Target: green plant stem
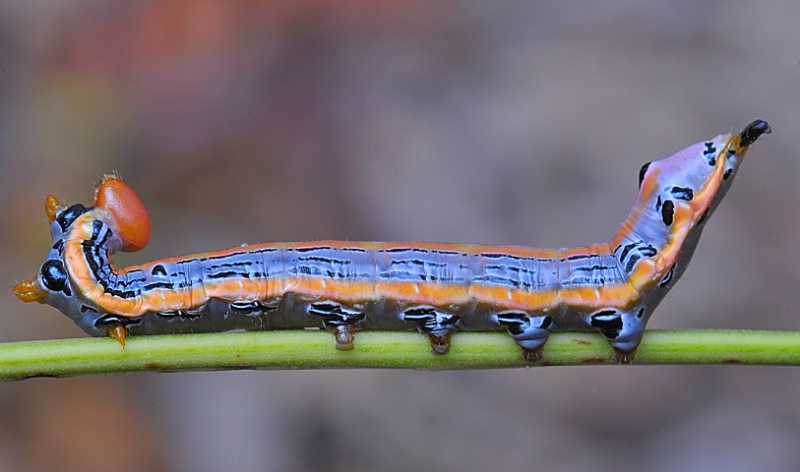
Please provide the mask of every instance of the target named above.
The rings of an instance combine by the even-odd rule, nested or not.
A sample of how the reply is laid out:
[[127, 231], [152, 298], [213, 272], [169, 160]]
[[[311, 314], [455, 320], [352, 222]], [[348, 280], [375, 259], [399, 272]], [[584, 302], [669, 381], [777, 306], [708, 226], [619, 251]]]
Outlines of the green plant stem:
[[[533, 366], [617, 364], [606, 340], [596, 333], [553, 333], [547, 343], [542, 361], [532, 364], [522, 361], [521, 351], [506, 333], [456, 333], [448, 355], [435, 355], [430, 352], [426, 336], [416, 333], [380, 332], [359, 332], [356, 336], [356, 348], [351, 351], [336, 351], [332, 334], [326, 332], [294, 330], [261, 332], [150, 336], [130, 337], [124, 349], [113, 339], [89, 338], [0, 343], [0, 380], [15, 380], [44, 376], [61, 377], [112, 373], [249, 369], [395, 368], [435, 370], [504, 368]], [[800, 366], [800, 331], [704, 330], [650, 330], [646, 334], [632, 365], [662, 364], [755, 364]]]

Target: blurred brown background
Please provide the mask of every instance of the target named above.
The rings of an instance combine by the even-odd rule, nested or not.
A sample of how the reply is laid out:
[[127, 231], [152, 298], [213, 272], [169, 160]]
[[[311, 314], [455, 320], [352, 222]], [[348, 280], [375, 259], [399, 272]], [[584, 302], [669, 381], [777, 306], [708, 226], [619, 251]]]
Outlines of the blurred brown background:
[[[254, 242], [322, 239], [441, 241], [556, 246], [582, 245], [609, 239], [632, 205], [640, 165], [763, 117], [775, 131], [754, 146], [731, 193], [707, 228], [692, 266], [655, 315], [650, 327], [800, 329], [796, 295], [800, 281], [800, 173], [798, 120], [800, 81], [800, 5], [797, 1], [669, 2], [380, 1], [26, 1], [0, 1], [0, 239], [1, 288], [34, 274], [50, 242], [41, 204], [50, 192], [67, 202], [89, 202], [94, 182], [115, 169], [140, 192], [154, 216], [154, 241], [141, 253], [117, 258], [118, 265]], [[633, 366], [434, 373], [393, 371], [249, 372], [145, 375], [59, 380], [39, 379], [0, 385], [0, 471], [79, 470], [85, 471], [434, 470], [796, 470], [800, 461], [800, 372], [790, 368]], [[49, 307], [22, 305], [6, 289], [0, 290], [0, 341], [84, 336], [68, 319]]]

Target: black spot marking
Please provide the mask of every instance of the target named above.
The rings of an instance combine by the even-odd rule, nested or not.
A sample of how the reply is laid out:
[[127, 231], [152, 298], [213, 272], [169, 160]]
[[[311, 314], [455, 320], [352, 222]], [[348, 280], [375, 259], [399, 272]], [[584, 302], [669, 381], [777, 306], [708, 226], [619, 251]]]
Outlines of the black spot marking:
[[146, 292], [157, 289], [161, 289], [174, 290], [175, 286], [171, 282], [164, 281], [160, 282], [155, 282], [142, 285], [141, 289]]
[[643, 246], [638, 248], [639, 253], [644, 256], [647, 257], [651, 257], [656, 255], [657, 253], [657, 249], [651, 245], [648, 244], [647, 246]]
[[497, 259], [506, 258], [512, 260], [529, 260], [529, 258], [507, 254], [501, 253], [479, 253], [478, 256], [489, 259]]
[[417, 322], [419, 331], [425, 333], [438, 333], [450, 331], [455, 324], [460, 320], [459, 316], [441, 312], [432, 307], [421, 306], [407, 309], [402, 314], [403, 321], [413, 321]]
[[69, 226], [81, 215], [86, 212], [86, 208], [81, 204], [78, 203], [71, 206], [59, 214], [56, 219], [63, 232], [66, 232]]
[[297, 252], [302, 253], [316, 251], [326, 251], [334, 249], [334, 248], [327, 246], [311, 246], [313, 247], [297, 248], [292, 248], [289, 250], [293, 250]]
[[524, 333], [525, 329], [530, 323], [530, 319], [528, 314], [524, 312], [517, 312], [511, 311], [509, 312], [498, 313], [497, 317], [497, 321], [500, 325], [504, 326], [511, 335], [520, 335]]
[[180, 310], [168, 311], [157, 312], [156, 314], [161, 317], [168, 318], [176, 317], [185, 318], [196, 318], [202, 315], [202, 310], [184, 310]]
[[639, 175], [639, 188], [641, 188], [645, 175], [648, 169], [652, 162], [647, 162], [640, 168]]
[[627, 264], [626, 265], [625, 269], [627, 273], [633, 272], [632, 271], [636, 262], [642, 257], [637, 254], [633, 254], [629, 259]]
[[433, 307], [416, 307], [415, 308], [411, 308], [404, 311], [403, 316], [404, 320], [419, 321], [427, 319], [436, 315], [436, 311]]
[[323, 302], [312, 303], [307, 310], [309, 314], [322, 317], [325, 324], [331, 326], [347, 325], [354, 324], [365, 319], [366, 317], [365, 313], [345, 307], [336, 302], [322, 301]]
[[673, 186], [670, 192], [674, 197], [681, 200], [690, 201], [693, 199], [693, 192], [692, 188]]
[[164, 266], [160, 264], [156, 264], [151, 270], [151, 275], [156, 276], [166, 276], [167, 274], [166, 270]]
[[[516, 311], [506, 311], [497, 314], [497, 323], [505, 327], [509, 334], [513, 336], [520, 336], [524, 334], [527, 329], [531, 327], [533, 319], [531, 318], [540, 318], [538, 315], [533, 317], [526, 312]], [[542, 316], [538, 328], [539, 329], [548, 329], [552, 324], [552, 316]]]
[[298, 257], [298, 261], [303, 262], [319, 262], [325, 264], [334, 264], [347, 265], [351, 264], [351, 261], [344, 259], [337, 259], [318, 256], [306, 256], [304, 257]]
[[716, 163], [716, 154], [717, 150], [715, 147], [713, 142], [704, 142], [706, 149], [702, 152], [707, 159], [709, 165], [713, 167]]
[[636, 241], [638, 242], [628, 244], [623, 247], [619, 245], [613, 252], [618, 255], [618, 259], [624, 266], [626, 272], [630, 273], [633, 269], [636, 263], [643, 257], [652, 257], [657, 254], [658, 250], [650, 244], [646, 244], [644, 241]]
[[636, 247], [637, 246], [633, 243], [632, 243], [625, 246], [620, 256], [622, 258], [620, 259], [625, 259], [630, 251]]
[[97, 319], [94, 324], [98, 328], [106, 328], [113, 325], [120, 325], [125, 327], [138, 324], [141, 322], [141, 318], [132, 318], [109, 314]]
[[674, 216], [674, 203], [670, 200], [665, 200], [662, 206], [661, 215], [663, 223], [667, 226], [671, 226], [673, 222]]
[[672, 266], [668, 271], [662, 279], [660, 283], [659, 282], [659, 287], [664, 287], [670, 283], [673, 277], [674, 271], [674, 267], [676, 266]]
[[609, 317], [618, 316], [618, 311], [613, 309], [605, 309], [607, 310], [602, 310], [597, 312], [592, 315], [592, 318], [604, 318]]
[[730, 169], [726, 169], [724, 173], [723, 174], [723, 180], [727, 180], [732, 174], [733, 169], [731, 167]]
[[71, 296], [71, 291], [67, 283], [67, 275], [64, 266], [60, 261], [54, 260], [50, 260], [43, 264], [41, 271], [43, 281], [45, 286], [52, 291], [63, 292], [66, 296]]
[[[101, 234], [106, 227], [104, 223], [98, 220], [92, 220], [92, 235], [90, 236], [90, 240], [100, 242]], [[108, 239], [104, 235], [103, 240]]]
[[622, 318], [616, 310], [604, 310], [591, 315], [591, 326], [598, 328], [605, 337], [609, 339], [616, 339], [619, 335], [623, 327], [623, 323]]
[[54, 249], [57, 251], [59, 255], [63, 255], [64, 249], [64, 244], [65, 244], [63, 240], [58, 240], [52, 247], [52, 249]]
[[[408, 247], [401, 247], [399, 248], [382, 249], [377, 252], [382, 253], [397, 253], [406, 252], [426, 254], [456, 255], [464, 255], [466, 254], [454, 251], [438, 250], [432, 250], [416, 248]], [[505, 256], [502, 253], [501, 256]]]
[[578, 254], [580, 255], [574, 255], [566, 257], [561, 259], [563, 261], [574, 261], [586, 259], [590, 259], [595, 256], [588, 255], [584, 255]]
[[[226, 253], [226, 254], [211, 256], [206, 256], [198, 257], [196, 261], [203, 262], [212, 262], [218, 260], [227, 260], [232, 257], [236, 257], [244, 254], [248, 254], [252, 256], [259, 256], [263, 254], [267, 254], [272, 255], [273, 253], [277, 253], [283, 249], [271, 248], [266, 248], [258, 250], [246, 249], [241, 252]], [[287, 249], [287, 252], [291, 252], [291, 249]]]
[[347, 308], [335, 302], [330, 302], [324, 301], [322, 302], [312, 303], [308, 308], [308, 313], [326, 318], [328, 322], [337, 323], [353, 323], [361, 320], [365, 318], [365, 314], [359, 311]]
[[597, 264], [599, 265], [594, 265], [590, 267], [575, 267], [572, 271], [579, 272], [588, 272], [603, 271], [608, 269], [609, 267], [605, 265], [601, 265]]
[[223, 271], [216, 273], [211, 273], [206, 276], [207, 279], [211, 280], [229, 278], [234, 278], [239, 277], [246, 278], [250, 278], [248, 272], [241, 272], [233, 270], [226, 270], [228, 271]]
[[645, 310], [646, 309], [642, 308], [637, 312], [637, 318], [641, 319], [643, 316]]
[[257, 301], [238, 301], [232, 302], [229, 306], [232, 311], [242, 314], [252, 316], [258, 316], [264, 313], [264, 305]]

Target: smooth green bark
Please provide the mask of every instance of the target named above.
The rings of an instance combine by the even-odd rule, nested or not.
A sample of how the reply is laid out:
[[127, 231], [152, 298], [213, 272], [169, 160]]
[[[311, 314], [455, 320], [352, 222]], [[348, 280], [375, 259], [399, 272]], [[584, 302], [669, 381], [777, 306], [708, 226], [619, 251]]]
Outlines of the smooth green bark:
[[[260, 332], [130, 337], [124, 349], [113, 339], [90, 338], [0, 343], [0, 380], [15, 380], [44, 376], [59, 377], [132, 372], [195, 371], [241, 369], [296, 369], [393, 368], [435, 370], [509, 368], [513, 367], [600, 364], [615, 364], [611, 348], [600, 335], [592, 333], [554, 333], [548, 342], [541, 361], [534, 364], [523, 362], [520, 350], [506, 333], [455, 333], [449, 355], [435, 355], [430, 352], [426, 337], [417, 333], [397, 332], [359, 332], [356, 336], [356, 348], [351, 351], [336, 351], [332, 334], [326, 332], [294, 330]], [[649, 330], [646, 334], [632, 365], [673, 364], [755, 364], [800, 366], [800, 332], [790, 331], [703, 330]]]

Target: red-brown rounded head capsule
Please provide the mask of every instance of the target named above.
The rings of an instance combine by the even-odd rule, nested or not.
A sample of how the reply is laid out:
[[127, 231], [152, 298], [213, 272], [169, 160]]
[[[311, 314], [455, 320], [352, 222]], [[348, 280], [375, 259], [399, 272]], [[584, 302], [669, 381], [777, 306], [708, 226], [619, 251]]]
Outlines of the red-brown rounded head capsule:
[[125, 244], [122, 250], [126, 252], [131, 252], [139, 250], [146, 246], [149, 240], [151, 232], [151, 222], [149, 214], [143, 202], [136, 192], [126, 183], [114, 175], [105, 175], [95, 192], [94, 205], [108, 212], [114, 219], [115, 231]]

